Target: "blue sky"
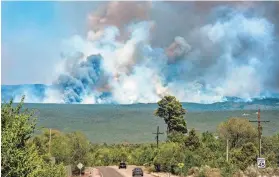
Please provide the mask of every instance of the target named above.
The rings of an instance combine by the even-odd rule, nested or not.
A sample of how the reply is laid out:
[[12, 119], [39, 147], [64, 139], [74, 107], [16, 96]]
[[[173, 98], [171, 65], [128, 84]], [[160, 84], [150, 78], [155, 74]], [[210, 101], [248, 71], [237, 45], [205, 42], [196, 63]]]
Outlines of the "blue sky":
[[52, 78], [51, 74], [55, 65], [60, 59], [60, 54], [61, 50], [60, 45], [63, 39], [66, 39], [75, 34], [81, 34], [85, 31], [86, 25], [86, 16], [93, 8], [97, 3], [91, 2], [11, 2], [6, 2], [2, 2], [2, 42], [1, 40], [2, 48], [1, 60], [2, 64], [1, 72], [2, 76], [2, 84], [30, 84], [39, 83], [50, 84]]

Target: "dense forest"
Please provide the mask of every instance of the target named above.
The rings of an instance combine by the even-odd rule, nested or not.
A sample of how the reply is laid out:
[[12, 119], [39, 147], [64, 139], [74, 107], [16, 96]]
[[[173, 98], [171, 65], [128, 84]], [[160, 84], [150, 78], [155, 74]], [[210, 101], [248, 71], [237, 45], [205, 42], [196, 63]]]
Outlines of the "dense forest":
[[[158, 102], [158, 107], [153, 114], [164, 120], [167, 126], [167, 138], [166, 142], [160, 142], [158, 148], [155, 143], [133, 144], [95, 144], [89, 141], [83, 133], [79, 132], [75, 132], [67, 133], [56, 130], [51, 130], [51, 144], [49, 140], [50, 134], [49, 129], [42, 129], [40, 135], [35, 135], [36, 125], [36, 118], [33, 111], [24, 109], [24, 96], [20, 104], [13, 106], [12, 101], [9, 103], [2, 104], [1, 111], [2, 164], [1, 175], [8, 177], [16, 176], [45, 177], [57, 177], [66, 176], [65, 166], [71, 165], [74, 173], [78, 172], [76, 165], [80, 162], [87, 166], [99, 166], [118, 165], [120, 161], [125, 161], [129, 164], [145, 166], [151, 171], [156, 171], [159, 164], [161, 171], [182, 175], [210, 176], [209, 173], [218, 174], [222, 176], [240, 176], [245, 174], [252, 176], [256, 174], [255, 167], [257, 158], [259, 154], [258, 145], [258, 132], [255, 126], [246, 119], [240, 118], [231, 118], [225, 122], [221, 122], [218, 127], [216, 132], [208, 132], [198, 133], [194, 129], [188, 130], [185, 118], [187, 112], [176, 98], [171, 96], [167, 96]], [[275, 174], [279, 175], [279, 133], [274, 132], [274, 136], [262, 137], [262, 151], [261, 157], [266, 158], [266, 168], [258, 172], [271, 175]], [[226, 152], [227, 144], [229, 148], [229, 154], [227, 160]], [[51, 157], [55, 157], [55, 161]]]

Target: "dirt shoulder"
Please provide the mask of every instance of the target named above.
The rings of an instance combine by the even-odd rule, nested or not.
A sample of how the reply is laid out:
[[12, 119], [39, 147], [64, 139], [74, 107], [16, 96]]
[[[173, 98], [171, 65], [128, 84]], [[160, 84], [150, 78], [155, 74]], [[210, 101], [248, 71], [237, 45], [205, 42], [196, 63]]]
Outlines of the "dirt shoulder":
[[155, 177], [178, 177], [180, 176], [176, 176], [168, 173], [158, 173], [152, 172], [151, 175], [153, 175]]

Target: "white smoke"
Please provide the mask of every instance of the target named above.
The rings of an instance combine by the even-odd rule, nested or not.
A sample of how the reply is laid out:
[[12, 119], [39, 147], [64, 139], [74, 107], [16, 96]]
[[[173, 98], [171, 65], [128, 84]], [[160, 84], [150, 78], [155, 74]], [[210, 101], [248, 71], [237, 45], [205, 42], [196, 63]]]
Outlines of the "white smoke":
[[[115, 103], [123, 104], [156, 102], [164, 95], [171, 94], [175, 96], [181, 101], [187, 102], [208, 103], [224, 101], [226, 96], [239, 97], [247, 100], [259, 96], [266, 91], [265, 81], [271, 75], [268, 71], [274, 60], [275, 55], [272, 47], [274, 43], [274, 26], [264, 18], [256, 17], [248, 17], [237, 11], [232, 11], [227, 18], [221, 16], [210, 23], [197, 27], [186, 35], [174, 38], [172, 43], [164, 48], [151, 45], [152, 37], [152, 30], [157, 21], [145, 21], [134, 23], [130, 23], [120, 30], [118, 26], [108, 25], [97, 31], [89, 31], [86, 37], [76, 35], [64, 42], [65, 50], [62, 55], [66, 58], [59, 65], [57, 78], [54, 82], [57, 86], [47, 90], [44, 102], [53, 102], [58, 103], [67, 102], [87, 104], [106, 103]], [[126, 40], [117, 40], [123, 30], [125, 34], [130, 34]], [[101, 62], [98, 66], [95, 62]], [[108, 91], [108, 95], [104, 96]]]
[[[21, 94], [16, 94], [16, 95], [13, 100], [16, 103], [20, 102], [22, 98], [22, 95], [25, 95], [25, 99], [24, 101], [28, 103], [40, 103], [42, 100], [37, 96], [33, 94], [33, 90], [31, 89], [25, 89], [21, 92], [19, 93]], [[56, 100], [55, 101], [56, 103]]]

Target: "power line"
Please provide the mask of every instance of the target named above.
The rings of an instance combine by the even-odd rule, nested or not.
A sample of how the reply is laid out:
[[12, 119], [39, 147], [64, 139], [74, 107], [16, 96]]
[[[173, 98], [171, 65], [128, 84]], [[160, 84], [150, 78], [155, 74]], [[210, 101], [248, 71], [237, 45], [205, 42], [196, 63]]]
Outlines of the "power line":
[[261, 142], [262, 130], [261, 123], [262, 122], [266, 123], [267, 122], [271, 122], [267, 120], [263, 120], [261, 121], [260, 118], [260, 107], [258, 110], [258, 120], [256, 121], [248, 121], [251, 122], [257, 122], [258, 124], [258, 144], [259, 148], [258, 146], [259, 150], [259, 158], [261, 155]]

